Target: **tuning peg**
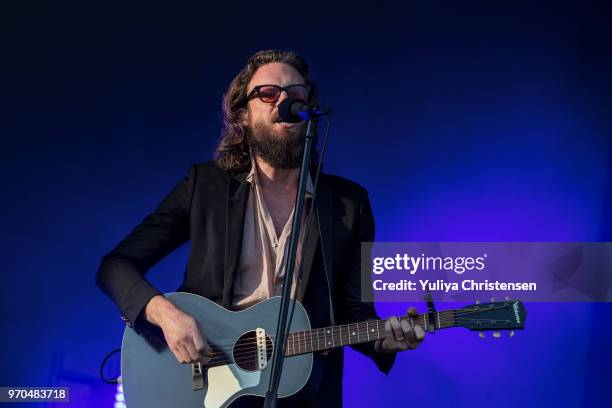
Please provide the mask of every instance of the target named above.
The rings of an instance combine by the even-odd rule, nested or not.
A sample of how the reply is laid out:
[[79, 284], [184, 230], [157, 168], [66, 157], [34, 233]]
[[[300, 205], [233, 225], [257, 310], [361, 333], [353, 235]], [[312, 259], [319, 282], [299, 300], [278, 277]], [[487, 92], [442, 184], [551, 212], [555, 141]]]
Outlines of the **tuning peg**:
[[509, 301], [510, 299], [510, 298], [507, 294], [504, 298], [505, 301]]
[[480, 304], [480, 300], [476, 300], [475, 303], [476, 304]]
[[513, 330], [509, 332], [509, 337], [513, 337], [515, 333]]
[[494, 331], [493, 333], [493, 337], [496, 338], [497, 338], [501, 337], [501, 333], [498, 331]]
[[491, 297], [491, 302], [495, 302], [495, 298], [493, 297]]
[[480, 333], [479, 331], [479, 337], [481, 338], [485, 338], [485, 333], [481, 331]]

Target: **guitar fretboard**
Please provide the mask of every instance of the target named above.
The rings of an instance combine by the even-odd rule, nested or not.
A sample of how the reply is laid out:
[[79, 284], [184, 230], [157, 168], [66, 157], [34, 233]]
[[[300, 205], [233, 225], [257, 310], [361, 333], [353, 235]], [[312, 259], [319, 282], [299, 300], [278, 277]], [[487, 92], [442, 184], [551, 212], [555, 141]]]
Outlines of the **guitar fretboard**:
[[[385, 324], [386, 320], [374, 320], [327, 327], [304, 331], [292, 332], [288, 335], [285, 352], [285, 356], [291, 356], [308, 353], [316, 351], [321, 351], [344, 346], [376, 341], [385, 337]], [[436, 330], [455, 326], [455, 310], [448, 310], [440, 312], [433, 313], [433, 319], [430, 319], [429, 314], [425, 313], [412, 317], [402, 317], [401, 320], [405, 320], [413, 327], [417, 325], [421, 326], [425, 331], [432, 329]]]

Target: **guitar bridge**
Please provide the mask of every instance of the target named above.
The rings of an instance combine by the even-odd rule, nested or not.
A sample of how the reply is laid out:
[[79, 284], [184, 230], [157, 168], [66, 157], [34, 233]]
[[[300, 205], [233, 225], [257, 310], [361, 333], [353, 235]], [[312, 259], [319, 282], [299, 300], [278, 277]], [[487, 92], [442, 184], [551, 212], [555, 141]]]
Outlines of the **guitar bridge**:
[[195, 362], [197, 363], [192, 363], [192, 368], [193, 390], [195, 391], [204, 389], [204, 375], [202, 366], [201, 362]]
[[264, 370], [267, 366], [267, 344], [265, 330], [262, 328], [256, 328], [256, 340], [257, 354], [258, 370]]

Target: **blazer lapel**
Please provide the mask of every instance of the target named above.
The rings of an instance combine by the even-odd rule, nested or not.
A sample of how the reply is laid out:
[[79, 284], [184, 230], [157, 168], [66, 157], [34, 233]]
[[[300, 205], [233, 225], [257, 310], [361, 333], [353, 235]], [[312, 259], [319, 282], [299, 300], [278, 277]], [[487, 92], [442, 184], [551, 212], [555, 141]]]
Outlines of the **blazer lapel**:
[[225, 224], [226, 228], [225, 241], [224, 279], [223, 296], [222, 300], [223, 306], [230, 309], [233, 298], [233, 293], [234, 285], [241, 248], [244, 219], [249, 189], [249, 184], [245, 179], [245, 173], [228, 177], [227, 188], [227, 207]]

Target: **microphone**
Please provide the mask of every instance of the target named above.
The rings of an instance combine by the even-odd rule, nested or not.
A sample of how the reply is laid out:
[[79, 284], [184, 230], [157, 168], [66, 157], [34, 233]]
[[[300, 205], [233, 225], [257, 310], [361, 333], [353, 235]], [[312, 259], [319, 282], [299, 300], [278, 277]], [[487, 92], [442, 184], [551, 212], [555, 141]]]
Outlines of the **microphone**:
[[286, 97], [278, 106], [278, 110], [281, 121], [292, 123], [296, 123], [305, 120], [313, 120], [330, 113], [331, 109], [307, 104], [304, 100], [293, 97]]

